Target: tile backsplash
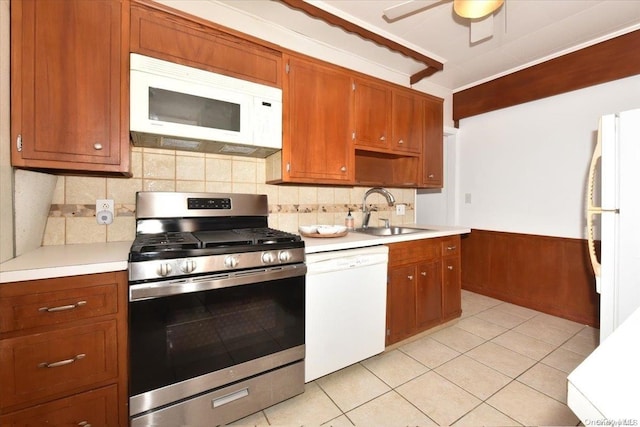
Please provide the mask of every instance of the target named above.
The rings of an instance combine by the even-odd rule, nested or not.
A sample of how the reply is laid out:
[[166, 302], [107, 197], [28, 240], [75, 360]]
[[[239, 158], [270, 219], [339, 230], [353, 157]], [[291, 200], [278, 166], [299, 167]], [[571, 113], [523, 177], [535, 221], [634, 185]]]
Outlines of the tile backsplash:
[[[135, 195], [137, 191], [178, 191], [267, 194], [269, 203], [269, 227], [297, 233], [298, 225], [319, 224], [343, 224], [349, 208], [353, 211], [356, 226], [360, 226], [362, 198], [368, 187], [298, 186], [265, 184], [265, 160], [261, 159], [167, 150], [133, 147], [131, 157], [133, 178], [105, 178], [66, 176], [59, 176], [53, 197], [43, 239], [43, 245], [107, 242], [132, 240], [135, 236]], [[384, 198], [378, 194], [372, 194], [367, 200], [367, 204], [374, 204], [379, 210], [372, 214], [370, 225], [378, 224], [378, 218], [389, 218], [393, 224], [406, 224], [415, 222], [415, 190], [388, 188], [395, 197], [397, 202], [406, 205], [406, 215], [396, 217], [395, 208], [388, 207]], [[109, 225], [98, 225], [95, 216], [95, 199], [113, 199], [115, 206], [114, 222]]]

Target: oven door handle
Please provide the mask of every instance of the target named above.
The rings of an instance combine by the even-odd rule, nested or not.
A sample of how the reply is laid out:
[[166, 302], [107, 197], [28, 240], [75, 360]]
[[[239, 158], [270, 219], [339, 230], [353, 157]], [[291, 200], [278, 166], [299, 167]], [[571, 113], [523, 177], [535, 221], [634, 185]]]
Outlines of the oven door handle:
[[216, 274], [169, 280], [164, 280], [160, 282], [150, 282], [129, 285], [129, 301], [131, 302], [182, 294], [257, 283], [269, 281], [303, 276], [306, 274], [307, 268], [305, 264], [293, 264], [289, 265]]

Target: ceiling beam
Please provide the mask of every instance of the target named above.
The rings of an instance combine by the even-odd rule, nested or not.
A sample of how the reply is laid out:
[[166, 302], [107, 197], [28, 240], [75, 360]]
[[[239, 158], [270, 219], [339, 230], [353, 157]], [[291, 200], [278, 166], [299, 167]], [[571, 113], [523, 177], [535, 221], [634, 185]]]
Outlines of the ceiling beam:
[[337, 26], [350, 33], [355, 34], [363, 38], [413, 59], [426, 65], [426, 69], [414, 74], [410, 78], [411, 84], [415, 84], [422, 79], [431, 75], [438, 71], [443, 70], [443, 63], [388, 39], [339, 17], [302, 0], [278, 0], [294, 9], [299, 10], [314, 18], [319, 19], [333, 26]]
[[640, 74], [640, 29], [555, 58], [458, 92], [453, 94], [453, 118], [456, 123], [465, 118], [580, 89], [635, 75]]

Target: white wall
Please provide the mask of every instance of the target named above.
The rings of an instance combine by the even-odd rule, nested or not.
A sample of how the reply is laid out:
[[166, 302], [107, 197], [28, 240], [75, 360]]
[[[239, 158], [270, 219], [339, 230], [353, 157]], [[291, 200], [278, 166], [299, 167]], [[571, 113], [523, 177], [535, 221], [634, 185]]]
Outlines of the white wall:
[[[457, 169], [458, 181], [457, 202], [459, 209], [459, 224], [474, 228], [576, 238], [585, 238], [585, 186], [589, 162], [595, 141], [599, 117], [604, 114], [640, 107], [640, 75], [465, 119], [460, 122]], [[465, 203], [465, 195], [471, 198], [470, 203]]]

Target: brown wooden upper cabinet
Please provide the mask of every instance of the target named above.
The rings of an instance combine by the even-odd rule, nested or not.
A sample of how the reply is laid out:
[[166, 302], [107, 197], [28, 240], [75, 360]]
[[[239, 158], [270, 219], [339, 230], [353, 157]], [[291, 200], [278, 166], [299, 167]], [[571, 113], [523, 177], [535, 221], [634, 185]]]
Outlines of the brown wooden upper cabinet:
[[129, 130], [128, 65], [129, 1], [107, 0], [76, 0], [58, 1], [40, 0], [24, 1], [11, 1], [11, 109], [12, 165], [16, 167], [52, 170], [68, 170], [104, 174], [117, 174], [130, 175]]
[[316, 61], [294, 56], [285, 56], [286, 70], [283, 83], [283, 148], [281, 153], [276, 153], [267, 160], [267, 182], [273, 183], [290, 182], [305, 183], [354, 184], [354, 151], [352, 142], [351, 107], [351, 75], [340, 69], [324, 65]]
[[423, 97], [408, 91], [394, 90], [392, 98], [392, 107], [391, 114], [392, 132], [391, 149], [397, 152], [420, 153], [423, 151]]
[[383, 150], [389, 150], [391, 146], [390, 142], [391, 138], [391, 123], [390, 119], [391, 93], [389, 86], [366, 79], [354, 79], [353, 86], [355, 130], [355, 143], [357, 147], [365, 147]]
[[442, 188], [444, 184], [443, 171], [443, 99], [432, 97], [428, 97], [423, 99], [424, 123], [424, 140], [421, 187], [432, 188]]
[[355, 143], [358, 148], [371, 149], [377, 151], [406, 154], [418, 154], [422, 152], [423, 138], [423, 112], [422, 97], [414, 92], [397, 88], [390, 85], [366, 79], [354, 79], [353, 87], [354, 101]]
[[156, 4], [146, 1], [133, 3], [131, 10], [131, 38], [130, 47], [132, 52], [223, 74], [242, 79], [277, 87], [282, 87], [282, 72], [281, 68], [282, 54], [278, 51], [224, 31], [214, 24], [204, 20], [189, 19], [169, 13]]

